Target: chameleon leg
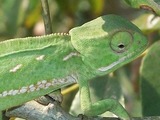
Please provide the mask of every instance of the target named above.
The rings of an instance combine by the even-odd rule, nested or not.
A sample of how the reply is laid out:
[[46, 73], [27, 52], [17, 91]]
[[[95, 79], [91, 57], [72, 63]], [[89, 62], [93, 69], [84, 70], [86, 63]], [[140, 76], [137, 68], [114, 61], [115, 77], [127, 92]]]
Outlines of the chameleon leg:
[[103, 100], [93, 103], [91, 101], [89, 89], [88, 82], [85, 82], [84, 84], [84, 80], [82, 84], [80, 84], [80, 88], [81, 96], [80, 94], [81, 102], [81, 108], [83, 111], [85, 115], [90, 116], [94, 116], [104, 113], [104, 112], [109, 111], [113, 113], [119, 117], [123, 119], [128, 119], [126, 120], [130, 119], [130, 118], [127, 112], [119, 102], [113, 99], [107, 99]]

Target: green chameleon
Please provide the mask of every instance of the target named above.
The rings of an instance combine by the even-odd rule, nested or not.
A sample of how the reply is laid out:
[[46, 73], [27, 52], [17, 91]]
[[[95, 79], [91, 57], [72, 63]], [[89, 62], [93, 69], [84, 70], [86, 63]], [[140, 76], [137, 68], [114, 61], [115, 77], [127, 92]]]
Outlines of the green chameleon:
[[112, 72], [123, 65], [130, 62], [141, 54], [146, 48], [148, 42], [146, 38], [138, 28], [134, 25], [125, 19], [119, 16], [113, 15], [106, 15], [108, 16], [103, 16], [89, 22], [79, 27], [74, 28], [69, 31], [69, 34], [54, 34], [37, 37], [20, 38], [8, 40], [0, 43], [0, 107], [0, 111], [3, 111], [12, 107], [20, 105], [28, 101], [52, 92], [76, 82], [79, 84], [80, 95], [81, 101], [81, 108], [86, 116], [95, 116], [103, 113], [107, 111], [110, 111], [115, 114], [121, 118], [129, 119], [129, 115], [126, 111], [118, 101], [111, 99], [107, 99], [92, 103], [90, 97], [88, 82], [95, 77], [104, 75]]

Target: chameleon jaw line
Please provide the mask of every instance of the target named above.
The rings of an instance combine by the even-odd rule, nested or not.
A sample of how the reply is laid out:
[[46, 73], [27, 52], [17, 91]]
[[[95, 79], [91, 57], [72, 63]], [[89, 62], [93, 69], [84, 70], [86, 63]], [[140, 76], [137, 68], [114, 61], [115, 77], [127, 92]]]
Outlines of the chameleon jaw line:
[[132, 56], [133, 53], [132, 53], [128, 55], [119, 59], [118, 61], [114, 62], [111, 64], [107, 66], [98, 68], [99, 71], [103, 72], [107, 71], [111, 69], [118, 64], [123, 62], [124, 61], [129, 57]]

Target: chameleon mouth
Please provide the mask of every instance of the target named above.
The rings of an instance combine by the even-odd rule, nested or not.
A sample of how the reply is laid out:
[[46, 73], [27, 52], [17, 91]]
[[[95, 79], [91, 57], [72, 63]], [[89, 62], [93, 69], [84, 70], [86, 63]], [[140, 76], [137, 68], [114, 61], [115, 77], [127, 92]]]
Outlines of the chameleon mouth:
[[104, 72], [109, 70], [116, 66], [117, 65], [121, 63], [133, 55], [135, 53], [131, 53], [126, 56], [119, 59], [118, 61], [114, 62], [111, 64], [107, 66], [98, 68], [98, 71]]
[[[133, 58], [136, 59], [145, 49], [143, 51], [136, 50], [136, 51], [129, 54], [127, 56], [125, 56], [119, 59], [118, 61], [113, 62], [113, 63], [107, 66], [102, 67], [98, 68], [98, 71], [100, 71], [100, 72], [105, 72], [110, 70], [115, 67], [115, 68], [118, 68], [119, 66], [122, 66], [124, 61], [126, 61], [126, 63], [129, 63], [130, 61], [127, 60], [128, 58]], [[137, 54], [135, 55], [135, 53], [139, 52], [138, 56]], [[121, 65], [118, 65], [118, 64], [121, 64]], [[121, 63], [122, 63], [122, 64]], [[116, 67], [117, 66], [117, 67]]]

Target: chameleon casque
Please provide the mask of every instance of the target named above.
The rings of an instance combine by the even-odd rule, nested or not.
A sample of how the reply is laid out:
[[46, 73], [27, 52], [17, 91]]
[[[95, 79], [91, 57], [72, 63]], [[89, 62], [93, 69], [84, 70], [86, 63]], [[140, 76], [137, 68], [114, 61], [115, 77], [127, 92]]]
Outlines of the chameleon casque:
[[110, 111], [115, 114], [121, 118], [129, 118], [128, 114], [118, 101], [111, 99], [107, 99], [93, 103], [91, 102], [89, 90], [88, 81], [95, 77], [104, 75], [112, 72], [123, 65], [130, 62], [141, 54], [146, 48], [148, 42], [146, 38], [142, 33], [137, 27], [127, 20], [119, 16], [115, 15], [107, 15], [98, 18], [87, 23], [79, 27], [74, 28], [69, 31], [69, 34], [52, 34], [39, 37], [18, 38], [0, 42], [0, 102], [0, 111], [3, 111], [12, 107], [17, 106], [29, 101], [76, 82], [79, 84], [80, 95], [81, 101], [81, 108], [87, 116], [93, 116], [98, 115], [107, 111]]

